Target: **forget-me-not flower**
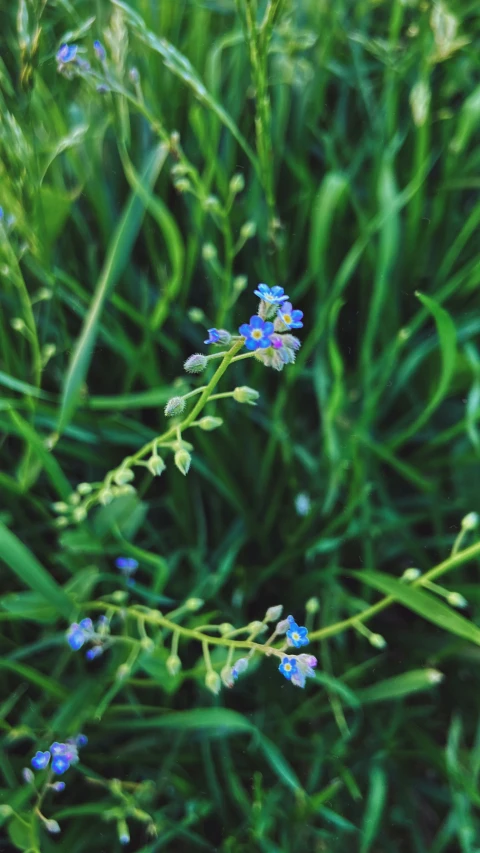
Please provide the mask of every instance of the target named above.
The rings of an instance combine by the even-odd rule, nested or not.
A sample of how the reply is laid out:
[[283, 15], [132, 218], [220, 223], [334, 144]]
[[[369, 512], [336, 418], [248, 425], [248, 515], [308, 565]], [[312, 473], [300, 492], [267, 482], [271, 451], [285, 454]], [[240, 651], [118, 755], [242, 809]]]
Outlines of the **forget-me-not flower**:
[[67, 632], [66, 638], [68, 643], [73, 651], [78, 651], [91, 636], [93, 633], [93, 624], [91, 619], [87, 618], [78, 623], [72, 623]]
[[271, 288], [266, 284], [261, 283], [253, 293], [265, 302], [271, 305], [280, 305], [288, 300], [289, 296], [284, 293], [284, 289], [278, 285]]
[[247, 349], [252, 351], [263, 348], [267, 348], [271, 346], [271, 336], [275, 330], [272, 322], [263, 319], [257, 315], [250, 317], [250, 323], [240, 326], [239, 333], [246, 338], [245, 345]]
[[231, 340], [231, 334], [227, 330], [221, 329], [212, 328], [207, 330], [209, 335], [208, 339], [203, 342], [206, 344], [213, 344], [228, 345]]
[[43, 752], [39, 750], [31, 760], [31, 763], [34, 769], [39, 770], [45, 769], [48, 765], [50, 760], [51, 754], [49, 750]]
[[302, 319], [303, 317], [303, 312], [297, 309], [293, 309], [291, 302], [285, 302], [278, 310], [278, 317], [285, 326], [290, 329], [299, 328], [303, 327]]
[[63, 43], [57, 52], [56, 58], [59, 63], [64, 64], [71, 62], [73, 62], [76, 58], [78, 47], [76, 44], [71, 45]]
[[295, 621], [292, 616], [288, 616], [289, 628], [286, 633], [288, 644], [297, 648], [307, 645], [309, 643], [308, 634], [308, 629], [305, 627], [300, 627]]
[[279, 670], [284, 676], [287, 680], [291, 680], [293, 675], [298, 672], [296, 658], [291, 656], [284, 656], [280, 665]]

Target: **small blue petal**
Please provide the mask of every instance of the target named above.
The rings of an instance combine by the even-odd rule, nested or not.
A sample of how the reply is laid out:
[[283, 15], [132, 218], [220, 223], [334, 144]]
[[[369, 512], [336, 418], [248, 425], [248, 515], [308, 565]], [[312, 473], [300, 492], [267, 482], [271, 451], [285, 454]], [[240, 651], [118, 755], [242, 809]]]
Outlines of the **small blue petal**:
[[51, 755], [49, 751], [41, 752], [43, 751], [37, 751], [36, 755], [31, 759], [31, 763], [35, 770], [40, 770], [44, 769], [48, 766], [50, 759], [50, 755]]
[[103, 648], [99, 645], [97, 645], [87, 651], [85, 656], [89, 661], [93, 660], [103, 654]]
[[76, 746], [80, 748], [85, 746], [88, 742], [88, 740], [87, 736], [83, 734], [79, 734], [76, 738]]
[[131, 558], [120, 557], [115, 560], [116, 567], [120, 570], [132, 572], [137, 570], [139, 566], [139, 562], [135, 559]]
[[79, 624], [80, 628], [84, 631], [88, 632], [93, 630], [93, 623], [91, 619], [89, 618], [84, 618]]
[[106, 53], [105, 49], [101, 43], [100, 41], [96, 40], [94, 42], [94, 47], [95, 53], [97, 57], [100, 61], [104, 61], [106, 57]]
[[52, 770], [56, 775], [61, 775], [69, 769], [70, 763], [67, 757], [63, 755], [56, 755], [52, 760]]
[[56, 55], [57, 60], [62, 63], [66, 63], [71, 62], [75, 60], [78, 49], [77, 45], [62, 44]]

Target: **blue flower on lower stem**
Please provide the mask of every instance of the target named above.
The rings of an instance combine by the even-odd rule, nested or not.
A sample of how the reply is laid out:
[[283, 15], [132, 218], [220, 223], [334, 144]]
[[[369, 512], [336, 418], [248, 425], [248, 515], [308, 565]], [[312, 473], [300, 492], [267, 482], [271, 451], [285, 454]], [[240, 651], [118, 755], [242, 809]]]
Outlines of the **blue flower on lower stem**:
[[100, 41], [99, 40], [95, 40], [93, 44], [94, 50], [96, 55], [99, 60], [103, 62], [106, 58], [106, 52], [104, 47]]
[[262, 282], [254, 292], [255, 295], [265, 302], [271, 305], [280, 305], [288, 300], [289, 297], [285, 293], [283, 288], [279, 286], [275, 286], [271, 288]]
[[289, 656], [284, 656], [280, 665], [279, 670], [284, 676], [287, 680], [291, 680], [293, 675], [297, 674], [297, 663], [295, 657]]
[[292, 309], [292, 304], [289, 302], [285, 302], [278, 310], [278, 317], [288, 329], [303, 328], [303, 322], [301, 322], [303, 317], [303, 312], [297, 309]]
[[76, 44], [70, 45], [63, 43], [57, 52], [56, 57], [57, 61], [62, 64], [73, 62], [76, 58], [78, 47]]
[[307, 645], [309, 643], [308, 634], [308, 629], [305, 627], [300, 627], [290, 615], [288, 618], [289, 624], [289, 628], [286, 633], [288, 644], [297, 648]]
[[61, 775], [68, 770], [70, 766], [70, 762], [65, 755], [57, 755], [52, 759], [52, 763], [51, 767], [53, 772], [57, 775]]
[[91, 636], [93, 633], [93, 624], [91, 619], [87, 618], [78, 623], [72, 623], [67, 631], [66, 638], [68, 643], [73, 651], [78, 651]]
[[253, 351], [262, 348], [267, 348], [271, 346], [271, 337], [274, 331], [274, 325], [270, 321], [266, 321], [257, 315], [250, 317], [250, 324], [244, 324], [239, 327], [239, 332], [245, 339], [245, 345], [248, 350]]
[[48, 750], [44, 752], [38, 750], [35, 756], [31, 759], [31, 763], [35, 770], [40, 770], [45, 769], [48, 765], [50, 760], [51, 754]]
[[87, 660], [91, 661], [102, 655], [104, 651], [102, 645], [95, 645], [86, 652], [85, 656]]
[[139, 565], [137, 560], [133, 558], [124, 557], [120, 557], [115, 560], [115, 565], [119, 570], [128, 575], [132, 574], [138, 569]]

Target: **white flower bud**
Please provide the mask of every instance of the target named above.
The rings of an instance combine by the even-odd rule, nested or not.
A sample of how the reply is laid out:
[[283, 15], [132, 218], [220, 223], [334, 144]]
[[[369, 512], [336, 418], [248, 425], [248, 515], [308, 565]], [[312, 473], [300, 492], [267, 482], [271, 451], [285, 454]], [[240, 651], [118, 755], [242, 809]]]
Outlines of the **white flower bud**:
[[205, 200], [203, 206], [205, 210], [218, 213], [221, 212], [221, 205], [218, 197], [213, 195], [209, 195]]
[[205, 243], [202, 248], [202, 256], [204, 260], [208, 262], [213, 260], [217, 258], [217, 250], [212, 243]]
[[221, 623], [218, 627], [219, 629], [219, 633], [223, 636], [230, 633], [230, 632], [234, 630], [234, 626], [230, 623], [224, 622], [226, 623]]
[[2, 805], [0, 805], [0, 817], [7, 818], [9, 818], [14, 813], [13, 809], [10, 805], [6, 804]]
[[456, 592], [452, 592], [448, 594], [446, 601], [452, 606], [458, 608], [464, 608], [468, 606], [468, 601], [460, 594]]
[[209, 670], [206, 675], [205, 680], [205, 685], [210, 691], [216, 695], [220, 692], [221, 686], [221, 679], [219, 675], [214, 670]]
[[421, 573], [420, 569], [414, 568], [407, 568], [400, 579], [406, 582], [412, 582], [416, 580], [420, 577]]
[[241, 386], [234, 389], [233, 396], [234, 400], [240, 403], [244, 403], [252, 405], [256, 404], [255, 402], [260, 396], [259, 392], [247, 386]]
[[474, 530], [478, 527], [480, 519], [479, 515], [475, 512], [470, 512], [462, 519], [461, 524], [462, 528], [466, 530]]
[[166, 665], [167, 670], [169, 674], [173, 677], [177, 675], [180, 671], [182, 667], [182, 663], [178, 655], [172, 655], [167, 658]]
[[317, 597], [311, 597], [306, 603], [305, 608], [307, 613], [314, 615], [319, 611], [320, 607], [320, 603]]
[[87, 517], [87, 509], [83, 506], [79, 506], [74, 509], [72, 516], [74, 521], [78, 523], [84, 521]]
[[100, 491], [98, 497], [99, 503], [105, 506], [111, 503], [113, 499], [114, 495], [111, 489], [105, 488]]
[[192, 355], [186, 360], [184, 364], [184, 368], [186, 372], [195, 374], [203, 372], [206, 368], [208, 363], [208, 359], [205, 355], [198, 353]]
[[218, 417], [210, 416], [205, 416], [198, 421], [198, 426], [205, 431], [212, 431], [219, 427], [223, 425], [223, 419]]
[[158, 455], [152, 455], [147, 461], [147, 465], [148, 469], [153, 476], [159, 476], [162, 474], [166, 467], [164, 460]]
[[277, 624], [276, 628], [276, 632], [278, 635], [282, 635], [286, 633], [290, 626], [290, 623], [288, 619], [289, 618], [282, 620]]
[[191, 463], [191, 456], [189, 452], [185, 450], [179, 450], [175, 453], [174, 460], [175, 464], [178, 469], [182, 474], [186, 475], [190, 469]]
[[428, 681], [433, 684], [437, 684], [444, 680], [444, 674], [434, 669], [428, 669], [427, 672]]
[[22, 775], [23, 779], [26, 784], [33, 784], [35, 777], [33, 772], [30, 768], [26, 767], [22, 769]]
[[20, 318], [12, 318], [10, 322], [12, 329], [19, 332], [23, 332], [26, 328], [24, 321]]
[[246, 288], [248, 281], [246, 276], [241, 275], [234, 278], [232, 286], [235, 293], [240, 294]]
[[127, 664], [123, 664], [118, 667], [116, 674], [116, 678], [121, 681], [125, 680], [129, 676], [131, 671], [129, 666]]
[[167, 403], [165, 407], [164, 412], [167, 417], [176, 416], [182, 414], [185, 409], [186, 405], [186, 400], [182, 397], [177, 396], [171, 398]]
[[266, 629], [266, 627], [261, 621], [255, 620], [248, 624], [247, 628], [250, 633], [259, 633], [264, 630]]
[[69, 519], [64, 516], [60, 516], [54, 520], [54, 526], [60, 529], [66, 527], [69, 523]]
[[222, 669], [220, 675], [221, 675], [221, 679], [224, 685], [229, 688], [233, 687], [234, 681], [232, 673], [232, 667], [226, 664]]
[[283, 610], [283, 605], [278, 605], [276, 606], [272, 606], [268, 608], [265, 617], [265, 621], [270, 622], [279, 620]]
[[79, 495], [84, 496], [90, 494], [92, 491], [92, 487], [90, 483], [84, 482], [80, 483], [77, 487], [77, 491]]
[[60, 826], [56, 820], [50, 819], [51, 820], [46, 820], [44, 823], [45, 829], [50, 833], [55, 834], [60, 833], [61, 829]]
[[236, 173], [230, 181], [230, 191], [235, 195], [239, 193], [244, 189], [245, 185], [245, 181], [244, 176], [240, 173]]
[[134, 480], [134, 474], [132, 470], [127, 467], [123, 467], [116, 471], [113, 478], [115, 483], [120, 486], [122, 486]]
[[240, 230], [240, 235], [242, 240], [246, 241], [250, 239], [255, 235], [256, 231], [256, 224], [252, 221], [248, 221], [243, 224]]
[[199, 610], [204, 604], [204, 600], [197, 598], [192, 597], [188, 599], [185, 603], [185, 608], [191, 612], [195, 612]]
[[69, 511], [69, 508], [66, 502], [56, 502], [52, 504], [52, 509], [57, 513], [64, 513]]
[[180, 192], [187, 192], [191, 189], [191, 185], [189, 181], [186, 179], [179, 179], [175, 184], [175, 188]]
[[431, 95], [430, 87], [426, 81], [421, 80], [414, 85], [410, 93], [410, 103], [413, 119], [416, 126], [420, 127], [424, 125], [428, 117], [430, 107]]
[[386, 641], [382, 635], [376, 633], [372, 633], [368, 638], [371, 645], [376, 648], [381, 649], [385, 648], [387, 644]]

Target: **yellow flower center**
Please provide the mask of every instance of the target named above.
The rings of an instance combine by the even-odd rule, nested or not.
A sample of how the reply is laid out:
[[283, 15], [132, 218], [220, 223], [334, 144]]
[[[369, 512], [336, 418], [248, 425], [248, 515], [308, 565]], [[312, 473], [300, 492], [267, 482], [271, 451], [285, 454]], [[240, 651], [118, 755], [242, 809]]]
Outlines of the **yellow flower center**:
[[291, 324], [292, 320], [292, 318], [290, 314], [284, 314], [283, 317], [284, 322], [288, 325]]
[[284, 665], [284, 669], [287, 671], [290, 671], [292, 667], [290, 663], [288, 663]]
[[296, 632], [295, 631], [292, 635], [292, 639], [297, 640], [301, 639], [300, 638], [300, 635]]
[[256, 340], [260, 340], [262, 338], [263, 334], [261, 330], [259, 329], [255, 329], [252, 333], [252, 338]]

